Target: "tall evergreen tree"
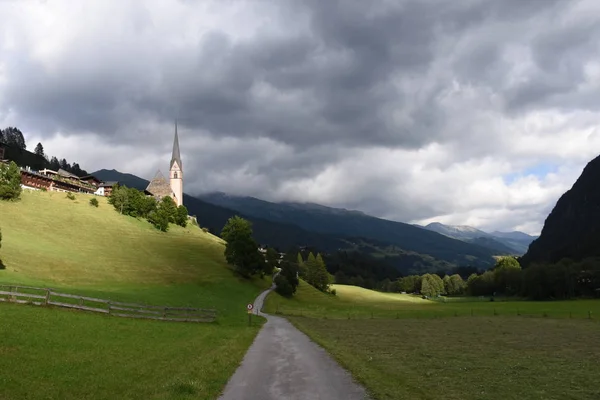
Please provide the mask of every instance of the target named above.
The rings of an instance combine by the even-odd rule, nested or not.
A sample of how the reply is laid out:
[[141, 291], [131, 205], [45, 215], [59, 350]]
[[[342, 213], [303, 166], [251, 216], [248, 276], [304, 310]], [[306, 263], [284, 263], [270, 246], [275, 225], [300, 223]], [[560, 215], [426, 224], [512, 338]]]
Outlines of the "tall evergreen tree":
[[53, 156], [50, 161], [49, 166], [50, 169], [56, 171], [60, 168], [60, 163], [57, 157]]
[[9, 127], [3, 130], [3, 138], [5, 143], [9, 145], [17, 147], [26, 150], [26, 143], [24, 137], [22, 133], [18, 128], [14, 127]]
[[40, 143], [38, 143], [35, 148], [34, 151], [34, 152], [36, 155], [44, 157], [45, 155], [43, 147], [44, 146]]

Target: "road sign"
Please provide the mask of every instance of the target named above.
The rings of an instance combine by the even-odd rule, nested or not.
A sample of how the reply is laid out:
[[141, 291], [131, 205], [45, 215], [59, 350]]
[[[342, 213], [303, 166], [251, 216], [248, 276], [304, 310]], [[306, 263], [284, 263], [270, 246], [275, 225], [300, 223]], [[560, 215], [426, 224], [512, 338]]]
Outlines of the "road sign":
[[247, 305], [247, 308], [250, 312], [253, 308], [253, 304], [250, 303]]

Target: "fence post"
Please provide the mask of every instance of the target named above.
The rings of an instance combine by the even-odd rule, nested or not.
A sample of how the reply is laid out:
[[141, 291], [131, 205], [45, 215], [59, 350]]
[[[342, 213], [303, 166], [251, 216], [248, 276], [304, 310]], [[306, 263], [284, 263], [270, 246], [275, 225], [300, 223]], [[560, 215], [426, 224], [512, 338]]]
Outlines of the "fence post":
[[111, 302], [109, 301], [107, 302], [108, 308], [108, 314], [111, 315], [112, 313], [111, 306]]
[[49, 304], [51, 291], [47, 287], [46, 291], [45, 304], [47, 307]]

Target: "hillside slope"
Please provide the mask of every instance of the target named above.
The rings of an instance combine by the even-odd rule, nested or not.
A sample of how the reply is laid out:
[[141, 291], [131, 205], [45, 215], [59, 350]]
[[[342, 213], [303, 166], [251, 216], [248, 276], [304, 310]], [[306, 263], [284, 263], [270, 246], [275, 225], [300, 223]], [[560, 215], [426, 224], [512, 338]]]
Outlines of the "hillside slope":
[[14, 282], [88, 291], [102, 291], [107, 297], [116, 292], [135, 300], [173, 304], [194, 304], [227, 308], [226, 304], [231, 297], [227, 292], [231, 290], [242, 293], [240, 302], [252, 299], [266, 283], [255, 284], [239, 280], [226, 265], [223, 254], [224, 246], [222, 240], [191, 225], [186, 228], [171, 225], [168, 233], [160, 232], [146, 221], [120, 215], [107, 202], [107, 198], [97, 197], [101, 204], [97, 209], [87, 204], [92, 195], [77, 194], [75, 201], [67, 199], [63, 192], [31, 192], [26, 190], [18, 202], [0, 202], [0, 225], [3, 237], [0, 255], [7, 270], [0, 270], [0, 282]]
[[600, 184], [600, 155], [588, 163], [580, 176], [570, 189], [561, 196], [545, 221], [540, 237], [531, 243], [529, 250], [520, 260], [521, 264], [526, 266], [532, 263], [554, 263], [563, 258], [570, 258], [577, 261], [589, 257], [600, 257]]
[[52, 288], [57, 291], [119, 301], [162, 305], [216, 308], [217, 322], [198, 324], [130, 319], [72, 310], [0, 303], [0, 371], [0, 399], [54, 398], [61, 399], [159, 398], [164, 399], [181, 398], [180, 387], [186, 382], [186, 390], [197, 398], [216, 398], [239, 364], [262, 324], [260, 317], [254, 319], [250, 327], [244, 307], [271, 283], [269, 279], [244, 280], [235, 276], [224, 260], [222, 241], [194, 226], [183, 228], [171, 225], [168, 233], [159, 232], [149, 222], [118, 214], [102, 197], [98, 209], [89, 205], [90, 195], [77, 194], [75, 202], [59, 192], [32, 192], [25, 190], [20, 201], [12, 202], [0, 201], [0, 226], [2, 230], [2, 246], [0, 256], [7, 268], [0, 271], [0, 284], [9, 283]]

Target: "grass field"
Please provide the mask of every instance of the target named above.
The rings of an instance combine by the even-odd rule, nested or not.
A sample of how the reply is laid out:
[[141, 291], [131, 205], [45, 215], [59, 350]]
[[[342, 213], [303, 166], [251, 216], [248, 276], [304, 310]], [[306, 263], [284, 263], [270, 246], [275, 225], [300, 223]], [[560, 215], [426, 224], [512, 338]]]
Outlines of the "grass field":
[[97, 399], [129, 398], [215, 398], [236, 368], [264, 320], [257, 317], [249, 328], [244, 306], [271, 284], [269, 279], [256, 279], [250, 282], [235, 277], [224, 261], [222, 241], [194, 226], [186, 228], [171, 226], [168, 233], [160, 233], [148, 223], [120, 215], [101, 197], [99, 209], [89, 206], [90, 195], [78, 195], [75, 201], [67, 199], [64, 193], [25, 192], [19, 202], [0, 202], [0, 226], [3, 236], [0, 256], [7, 270], [0, 270], [0, 282], [53, 288], [59, 291], [129, 302], [143, 302], [148, 304], [213, 308], [217, 310], [217, 322], [210, 324], [193, 324], [130, 320], [82, 312], [0, 303], [0, 399], [26, 398]]
[[598, 379], [600, 375], [600, 325], [597, 321], [509, 317], [451, 318], [355, 320], [331, 319], [327, 320], [301, 317], [289, 317], [293, 323], [326, 349], [361, 382], [366, 386], [375, 399], [480, 400], [594, 400], [600, 398]]
[[600, 319], [600, 300], [548, 301], [544, 302], [522, 301], [482, 301], [475, 299], [443, 302], [424, 300], [417, 296], [402, 294], [383, 293], [353, 286], [341, 285], [331, 285], [337, 292], [336, 296], [320, 292], [301, 280], [296, 293], [292, 298], [285, 298], [273, 292], [267, 297], [264, 308], [266, 312], [294, 316], [306, 316], [315, 318], [344, 319], [358, 319], [383, 318], [387, 319], [404, 318], [418, 318], [468, 316], [525, 316], [584, 319], [590, 316]]
[[[338, 296], [321, 293], [302, 281], [296, 294], [291, 300], [271, 292], [265, 304], [265, 311], [285, 315], [300, 329], [325, 348], [362, 383], [367, 387], [375, 399], [443, 399], [456, 400], [483, 399], [495, 400], [548, 399], [599, 399], [600, 393], [597, 378], [600, 374], [600, 300], [588, 300], [549, 302], [507, 301], [493, 302], [464, 298], [459, 301], [435, 302], [408, 295], [381, 293], [351, 286], [334, 285]], [[588, 319], [588, 311], [592, 311], [592, 320]]]

